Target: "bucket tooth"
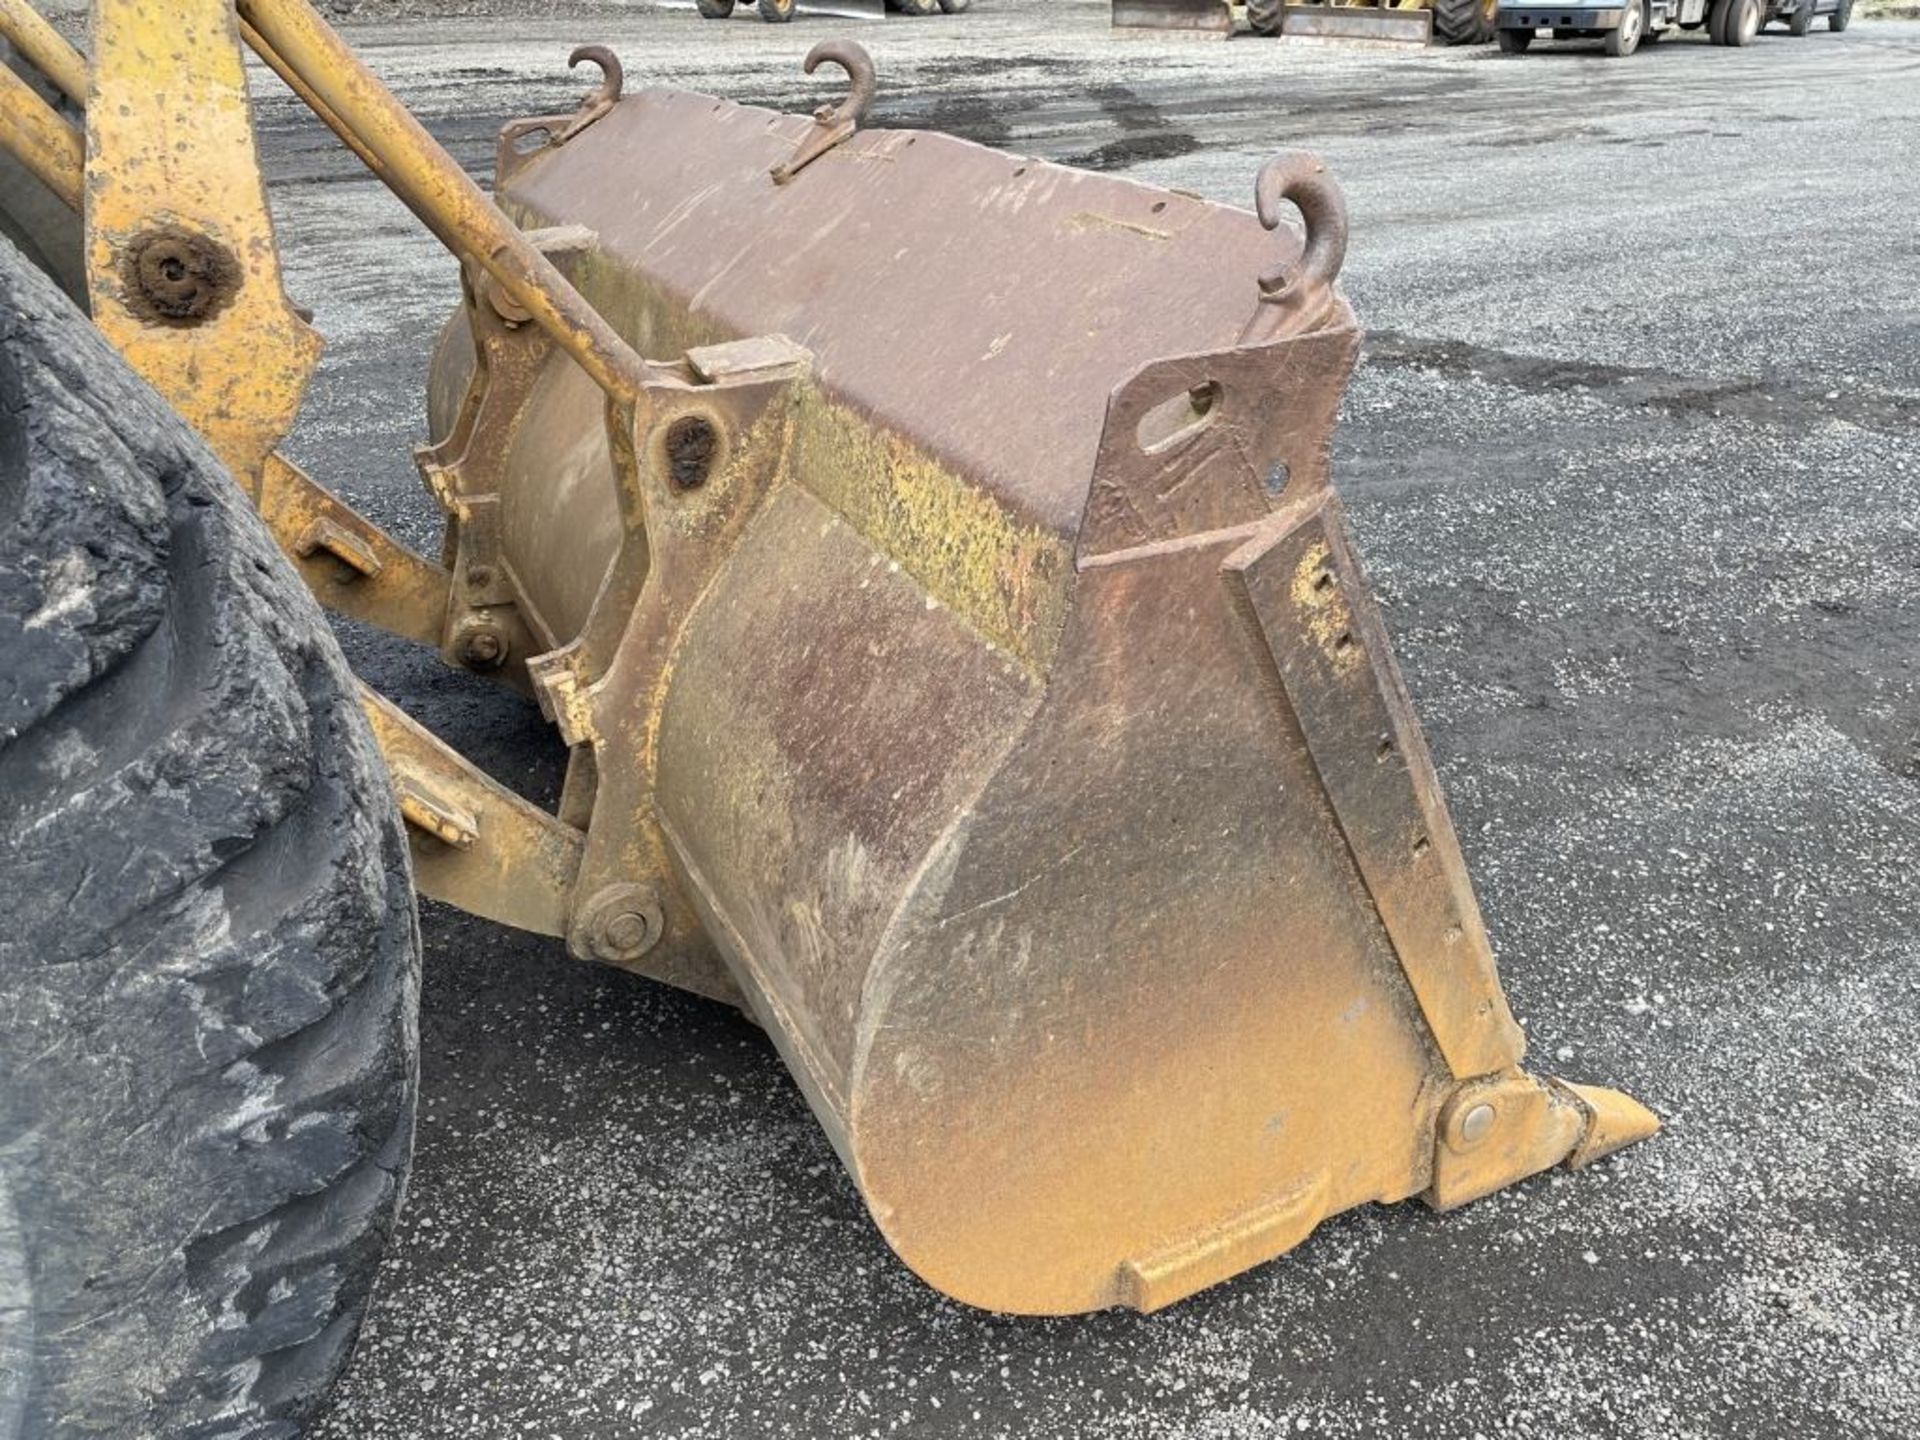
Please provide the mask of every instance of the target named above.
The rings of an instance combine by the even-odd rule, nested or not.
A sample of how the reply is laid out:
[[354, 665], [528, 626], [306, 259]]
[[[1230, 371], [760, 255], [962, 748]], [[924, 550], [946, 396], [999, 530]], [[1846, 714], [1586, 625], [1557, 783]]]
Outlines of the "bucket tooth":
[[1441, 1110], [1432, 1182], [1423, 1199], [1436, 1210], [1449, 1210], [1561, 1163], [1574, 1170], [1658, 1131], [1658, 1122], [1651, 1112], [1619, 1092], [1513, 1072], [1460, 1086]]
[[1589, 1119], [1584, 1135], [1564, 1161], [1568, 1169], [1578, 1170], [1627, 1146], [1651, 1137], [1660, 1129], [1660, 1122], [1653, 1112], [1622, 1092], [1610, 1088], [1561, 1082], [1565, 1088], [1575, 1094], [1588, 1111]]

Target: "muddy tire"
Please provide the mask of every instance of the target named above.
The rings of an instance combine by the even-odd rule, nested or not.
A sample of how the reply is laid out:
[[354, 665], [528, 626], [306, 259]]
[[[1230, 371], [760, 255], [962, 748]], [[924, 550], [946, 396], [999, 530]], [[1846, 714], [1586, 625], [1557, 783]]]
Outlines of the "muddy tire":
[[1249, 28], [1255, 34], [1266, 36], [1279, 36], [1282, 32], [1284, 18], [1285, 0], [1247, 0], [1246, 13]]
[[0, 1437], [284, 1438], [294, 1435], [346, 1361], [400, 1203], [414, 1126], [418, 953], [406, 843], [344, 661], [315, 604], [219, 465], [62, 295], [12, 247], [0, 243]]
[[1498, 47], [1503, 53], [1512, 54], [1523, 53], [1528, 50], [1534, 41], [1536, 32], [1524, 29], [1502, 29], [1497, 32]]
[[771, 23], [785, 23], [791, 21], [795, 12], [796, 0], [757, 0], [757, 8], [762, 20]]
[[1431, 9], [1433, 34], [1435, 39], [1448, 46], [1486, 43], [1494, 39], [1496, 33], [1491, 5], [1485, 0], [1434, 0]]
[[731, 17], [735, 9], [735, 0], [695, 0], [697, 11], [702, 18], [716, 20], [724, 20]]

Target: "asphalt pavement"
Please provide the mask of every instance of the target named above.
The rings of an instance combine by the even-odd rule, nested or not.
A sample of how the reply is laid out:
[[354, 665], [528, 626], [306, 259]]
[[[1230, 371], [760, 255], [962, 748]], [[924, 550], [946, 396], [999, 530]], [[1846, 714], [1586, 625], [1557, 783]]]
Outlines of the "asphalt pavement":
[[[411, 1198], [356, 1360], [319, 1435], [331, 1440], [839, 1437], [1661, 1437], [1909, 1436], [1920, 1424], [1920, 1149], [1920, 893], [1920, 24], [1872, 23], [1730, 51], [1676, 38], [1622, 62], [1550, 45], [1523, 57], [1286, 42], [1114, 38], [1097, 4], [986, 0], [961, 19], [706, 23], [687, 10], [561, 8], [532, 17], [354, 23], [350, 37], [465, 164], [484, 174], [500, 122], [572, 103], [564, 56], [580, 40], [614, 45], [634, 85], [662, 82], [801, 111], [835, 88], [799, 70], [815, 40], [848, 32], [874, 51], [882, 83], [875, 124], [926, 126], [1247, 205], [1259, 161], [1284, 145], [1318, 149], [1348, 191], [1353, 220], [1344, 284], [1371, 336], [1335, 441], [1335, 471], [1455, 814], [1511, 999], [1543, 1069], [1625, 1088], [1661, 1113], [1663, 1135], [1579, 1176], [1546, 1176], [1444, 1217], [1410, 1204], [1338, 1216], [1294, 1253], [1160, 1314], [1021, 1321], [967, 1310], [929, 1291], [889, 1254], [768, 1042], [725, 1009], [567, 959], [562, 948], [425, 904], [424, 1101]], [[427, 346], [458, 295], [453, 265], [331, 141], [264, 82], [266, 150], [292, 288], [332, 345], [292, 448], [297, 459], [418, 545], [437, 545], [437, 517], [407, 459], [422, 433]], [[349, 653], [371, 681], [521, 791], [551, 798], [562, 754], [535, 711], [394, 642], [350, 629]]]

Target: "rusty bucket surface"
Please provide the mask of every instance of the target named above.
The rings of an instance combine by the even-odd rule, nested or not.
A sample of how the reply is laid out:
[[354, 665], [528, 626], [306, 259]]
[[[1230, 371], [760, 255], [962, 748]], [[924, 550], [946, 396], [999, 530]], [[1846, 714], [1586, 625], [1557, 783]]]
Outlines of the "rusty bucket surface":
[[[873, 78], [862, 55], [838, 46], [855, 93], [809, 120], [663, 88], [628, 96], [563, 144], [502, 153], [501, 202], [655, 371], [633, 455], [609, 445], [600, 391], [479, 281], [436, 358], [429, 478], [467, 458], [458, 566], [481, 559], [543, 700], [576, 750], [562, 815], [588, 826], [574, 946], [748, 1008], [778, 1045], [893, 1248], [932, 1285], [977, 1306], [1039, 1314], [1163, 1305], [1289, 1249], [1332, 1212], [1417, 1195], [1446, 1208], [1563, 1161], [1578, 1165], [1652, 1131], [1653, 1117], [1624, 1096], [1529, 1075], [1435, 776], [1328, 481], [1328, 444], [1360, 335], [1335, 285], [1347, 224], [1336, 186], [1309, 156], [1279, 156], [1258, 177], [1257, 214], [920, 131], [857, 129]], [[555, 659], [586, 647], [609, 657], [589, 685]]]

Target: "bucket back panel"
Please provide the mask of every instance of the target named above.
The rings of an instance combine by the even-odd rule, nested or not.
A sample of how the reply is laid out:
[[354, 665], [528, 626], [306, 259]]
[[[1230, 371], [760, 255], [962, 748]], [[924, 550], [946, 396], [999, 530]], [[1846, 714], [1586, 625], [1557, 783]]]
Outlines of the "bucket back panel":
[[581, 223], [597, 233], [596, 247], [572, 269], [579, 288], [646, 354], [667, 358], [694, 344], [782, 332], [812, 351], [822, 388], [976, 481], [1022, 517], [1070, 535], [1081, 517], [1109, 393], [1146, 359], [1230, 345], [1254, 309], [1256, 274], [1300, 252], [1291, 227], [1268, 233], [1251, 214], [1119, 178], [1021, 158], [939, 133], [862, 130], [780, 186], [768, 174], [809, 131], [812, 121], [702, 96], [651, 89], [624, 100], [580, 137], [529, 162], [505, 187], [506, 202], [530, 225]]
[[[621, 527], [604, 420], [604, 396], [582, 370], [561, 353], [549, 357], [534, 385], [525, 414], [539, 417], [536, 424], [521, 423], [514, 435], [507, 473], [518, 482], [502, 486], [501, 525], [509, 570], [537, 631], [551, 647], [579, 634], [621, 541]], [[553, 516], [567, 516], [566, 524], [552, 524]]]

